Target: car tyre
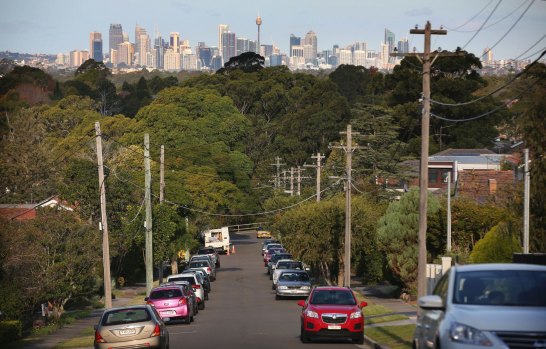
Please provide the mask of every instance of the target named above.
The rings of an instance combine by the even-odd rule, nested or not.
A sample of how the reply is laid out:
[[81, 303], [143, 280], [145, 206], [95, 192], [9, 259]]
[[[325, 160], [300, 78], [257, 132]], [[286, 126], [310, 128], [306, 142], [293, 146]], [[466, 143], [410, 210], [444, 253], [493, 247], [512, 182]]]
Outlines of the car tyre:
[[275, 284], [272, 284], [272, 290], [276, 290]]
[[205, 296], [205, 300], [209, 300], [208, 292]]
[[198, 305], [198, 309], [203, 310], [205, 309], [205, 303], [204, 301], [202, 302]]
[[189, 325], [191, 321], [191, 318], [189, 314], [187, 316], [183, 317], [183, 320], [185, 325]]
[[308, 333], [304, 329], [302, 324], [300, 331], [300, 339], [302, 343], [309, 343], [310, 341], [310, 340]]
[[362, 345], [363, 343], [364, 345], [364, 333], [362, 332], [357, 338], [353, 338], [352, 341], [353, 343]]

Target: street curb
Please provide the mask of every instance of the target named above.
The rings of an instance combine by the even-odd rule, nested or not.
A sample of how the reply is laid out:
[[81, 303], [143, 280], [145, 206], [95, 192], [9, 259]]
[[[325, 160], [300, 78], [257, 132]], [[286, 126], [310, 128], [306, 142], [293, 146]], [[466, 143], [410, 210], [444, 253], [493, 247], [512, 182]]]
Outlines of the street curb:
[[374, 349], [387, 349], [387, 347], [383, 346], [374, 340], [369, 337], [365, 335], [364, 336], [364, 340], [365, 344], [369, 346]]

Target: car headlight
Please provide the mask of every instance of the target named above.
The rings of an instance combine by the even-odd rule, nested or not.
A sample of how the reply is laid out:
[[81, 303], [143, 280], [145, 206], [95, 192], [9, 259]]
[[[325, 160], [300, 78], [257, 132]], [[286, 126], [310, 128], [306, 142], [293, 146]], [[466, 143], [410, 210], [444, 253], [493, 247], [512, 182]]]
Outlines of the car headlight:
[[310, 310], [306, 310], [305, 314], [306, 314], [307, 317], [312, 318], [317, 318], [318, 320], [318, 313], [315, 312]]
[[310, 286], [302, 286], [301, 289], [304, 290], [310, 290]]
[[278, 286], [279, 291], [280, 290], [285, 290], [289, 288], [286, 286]]
[[362, 317], [362, 313], [361, 311], [357, 311], [352, 313], [351, 312], [350, 319], [357, 319]]
[[451, 340], [456, 342], [473, 345], [486, 346], [492, 346], [492, 342], [487, 338], [483, 332], [477, 329], [467, 325], [459, 323], [452, 323], [450, 330], [450, 336]]

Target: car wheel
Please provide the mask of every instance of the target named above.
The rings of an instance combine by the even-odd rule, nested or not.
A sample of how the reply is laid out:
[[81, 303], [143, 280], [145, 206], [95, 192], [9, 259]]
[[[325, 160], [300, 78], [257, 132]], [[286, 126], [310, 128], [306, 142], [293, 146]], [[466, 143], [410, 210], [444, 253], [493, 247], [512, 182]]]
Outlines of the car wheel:
[[363, 331], [357, 338], [353, 338], [352, 341], [353, 343], [358, 344], [363, 344], [364, 342], [364, 336]]
[[268, 274], [270, 275], [269, 278], [271, 280], [272, 280], [272, 276], [273, 278], [272, 273]]
[[189, 325], [191, 321], [191, 318], [189, 314], [187, 316], [183, 317], [184, 324]]
[[208, 292], [205, 296], [205, 300], [209, 300]]
[[276, 289], [275, 284], [272, 284], [272, 290], [275, 290]]
[[194, 315], [196, 314], [190, 316], [190, 322], [194, 322], [195, 318], [194, 320]]
[[304, 329], [302, 324], [300, 331], [300, 339], [302, 343], [309, 343], [310, 341], [310, 340], [308, 333]]
[[204, 301], [198, 304], [198, 309], [203, 310], [205, 309], [205, 303]]

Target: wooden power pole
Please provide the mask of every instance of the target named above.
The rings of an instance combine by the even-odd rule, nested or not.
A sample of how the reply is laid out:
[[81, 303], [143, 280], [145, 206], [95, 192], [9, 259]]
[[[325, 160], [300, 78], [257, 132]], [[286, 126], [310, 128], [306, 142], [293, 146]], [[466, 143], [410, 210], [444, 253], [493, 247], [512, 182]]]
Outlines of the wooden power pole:
[[[419, 247], [417, 284], [418, 290], [418, 297], [426, 295], [426, 258], [427, 252], [426, 247], [428, 184], [428, 167], [429, 145], [430, 109], [430, 97], [431, 93], [430, 86], [430, 72], [432, 63], [431, 58], [431, 35], [446, 35], [447, 31], [442, 29], [436, 30], [431, 29], [431, 25], [428, 20], [424, 30], [416, 28], [410, 30], [410, 34], [424, 34], [424, 53], [404, 53], [399, 55], [404, 56], [415, 56], [422, 62], [423, 68], [422, 80], [423, 92], [422, 104], [423, 102], [422, 117], [421, 140], [420, 182], [419, 224], [418, 243]], [[460, 54], [446, 52], [442, 53], [438, 52], [434, 58], [445, 56], [456, 56]], [[395, 52], [393, 56], [399, 56]]]
[[320, 154], [320, 152], [317, 152], [317, 155], [310, 156], [312, 157], [310, 158], [316, 159], [316, 165], [303, 165], [306, 167], [312, 167], [316, 168], [316, 201], [320, 203], [321, 196], [320, 198], [321, 192], [321, 162], [325, 157], [326, 156]]
[[99, 121], [95, 122], [97, 158], [100, 196], [101, 212], [101, 225], [103, 236], [102, 251], [103, 249], [103, 272], [104, 284], [105, 306], [106, 310], [112, 308], [111, 278], [109, 246], [109, 238], [106, 208], [106, 199], [105, 182], [103, 161], [102, 152], [102, 136]]
[[144, 134], [144, 154], [145, 176], [145, 204], [146, 210], [145, 233], [145, 258], [146, 280], [146, 285], [147, 295], [149, 295], [153, 285], [153, 267], [152, 232], [152, 217], [151, 194], [151, 177], [149, 143], [149, 134]]

